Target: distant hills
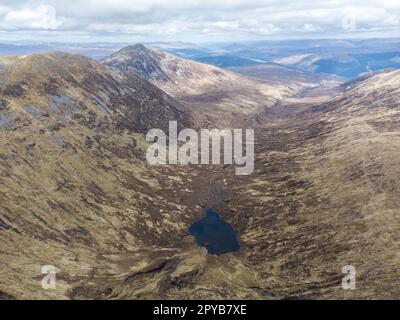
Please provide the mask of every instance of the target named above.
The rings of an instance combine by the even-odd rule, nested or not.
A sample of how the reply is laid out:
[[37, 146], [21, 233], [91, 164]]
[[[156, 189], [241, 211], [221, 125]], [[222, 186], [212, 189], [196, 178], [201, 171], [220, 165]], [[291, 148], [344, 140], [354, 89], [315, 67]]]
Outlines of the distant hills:
[[[255, 41], [195, 44], [180, 42], [153, 42], [148, 45], [180, 57], [217, 66], [221, 68], [235, 68], [267, 63], [277, 63], [313, 73], [334, 75], [350, 79], [361, 75], [367, 72], [373, 72], [389, 68], [400, 69], [400, 40], [396, 38], [383, 39], [307, 40]], [[124, 43], [61, 43], [34, 43], [0, 44], [0, 55], [10, 55], [29, 54], [50, 51], [64, 51], [84, 55], [100, 60], [128, 45]]]
[[124, 46], [124, 44], [118, 43], [81, 43], [43, 42], [35, 42], [29, 43], [25, 42], [11, 43], [0, 43], [0, 56], [26, 55], [30, 54], [57, 51], [66, 52], [83, 55], [99, 60], [111, 54]]
[[367, 53], [340, 55], [334, 55], [320, 56], [311, 54], [298, 56], [298, 55], [279, 58], [274, 60], [275, 62], [318, 74], [331, 74], [341, 76], [347, 78], [353, 78], [368, 72], [373, 72], [389, 68], [400, 68], [400, 51], [395, 52]]
[[214, 50], [224, 51], [237, 56], [248, 59], [254, 59], [278, 63], [314, 73], [323, 73], [335, 75], [348, 78], [356, 77], [366, 72], [376, 71], [387, 68], [400, 68], [400, 39], [387, 39], [343, 40], [302, 40], [260, 41], [220, 44], [213, 45]]
[[206, 54], [203, 53], [196, 55], [179, 52], [176, 53], [179, 57], [180, 56], [192, 59], [199, 62], [214, 65], [221, 68], [237, 67], [244, 66], [256, 65], [257, 64], [264, 63], [264, 61], [253, 59], [244, 58], [242, 57], [229, 54], [216, 53], [212, 53]]
[[320, 92], [325, 89], [330, 95], [333, 90], [339, 89], [339, 85], [344, 81], [343, 78], [337, 76], [326, 74], [318, 74], [274, 63], [265, 63], [259, 64], [229, 68], [229, 70], [251, 77], [265, 81], [271, 84], [277, 84], [285, 85], [297, 92], [297, 95], [300, 95], [311, 90], [316, 89]]

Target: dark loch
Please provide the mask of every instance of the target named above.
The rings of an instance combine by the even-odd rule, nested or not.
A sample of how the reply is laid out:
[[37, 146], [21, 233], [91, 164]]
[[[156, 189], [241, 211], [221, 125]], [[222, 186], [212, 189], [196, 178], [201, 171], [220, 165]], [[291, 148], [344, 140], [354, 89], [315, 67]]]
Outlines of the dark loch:
[[229, 223], [225, 222], [212, 208], [206, 209], [206, 216], [190, 226], [189, 231], [195, 238], [197, 244], [207, 249], [210, 254], [220, 254], [239, 251], [240, 246], [237, 240], [236, 232]]

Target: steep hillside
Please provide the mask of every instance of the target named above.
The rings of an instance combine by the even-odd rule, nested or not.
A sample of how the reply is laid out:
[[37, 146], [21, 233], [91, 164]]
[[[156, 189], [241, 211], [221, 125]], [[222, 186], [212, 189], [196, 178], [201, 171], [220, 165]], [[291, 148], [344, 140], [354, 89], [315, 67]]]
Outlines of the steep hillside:
[[[190, 108], [200, 118], [197, 122], [210, 123], [219, 125], [236, 123], [240, 117], [251, 115], [260, 111], [263, 107], [271, 105], [284, 96], [293, 94], [295, 90], [283, 84], [270, 84], [250, 78], [213, 66], [179, 58], [156, 49], [139, 44], [124, 48], [102, 61], [104, 64], [138, 74], [145, 78], [177, 99]], [[213, 112], [212, 116], [206, 113]]]
[[[146, 144], [143, 133], [154, 127], [165, 128], [168, 120], [178, 120], [182, 126], [197, 126], [189, 115], [201, 116], [205, 110], [221, 109], [209, 115], [209, 122], [218, 123], [225, 114], [225, 124], [235, 126], [234, 114], [227, 110], [199, 83], [196, 90], [206, 90], [201, 95], [190, 93], [196, 98], [206, 95], [209, 99], [202, 110], [190, 111], [146, 80], [134, 74], [105, 66], [87, 58], [61, 53], [51, 53], [42, 55], [0, 58], [0, 259], [0, 298], [124, 299], [179, 298], [233, 299], [328, 298], [394, 298], [399, 296], [399, 200], [400, 184], [397, 178], [400, 172], [400, 72], [385, 72], [355, 81], [342, 93], [323, 103], [294, 98], [280, 100], [267, 108], [255, 107], [250, 113], [246, 104], [238, 109], [256, 131], [256, 161], [254, 174], [247, 176], [235, 176], [233, 166], [149, 166], [145, 160]], [[187, 229], [212, 205], [237, 232], [240, 251], [215, 256], [197, 245]], [[144, 73], [154, 82], [173, 88], [174, 74], [165, 65], [155, 63], [163, 68]], [[357, 290], [341, 289], [342, 267], [351, 264], [357, 269]], [[41, 270], [46, 264], [57, 267], [57, 289], [43, 291]], [[220, 78], [247, 79], [229, 72]], [[224, 81], [215, 81], [215, 87], [224, 91]]]
[[[304, 109], [297, 106], [281, 106], [268, 110], [259, 120], [256, 152], [257, 156], [255, 174], [245, 177], [231, 177], [226, 185], [231, 195], [224, 216], [240, 230], [244, 254], [258, 276], [258, 291], [281, 297], [313, 298], [394, 298], [399, 296], [399, 268], [400, 228], [398, 195], [400, 191], [400, 184], [397, 178], [400, 173], [400, 71], [379, 74], [360, 82], [350, 89], [326, 103]], [[355, 266], [357, 274], [357, 289], [345, 291], [341, 288], [342, 268], [345, 264]]]
[[158, 127], [164, 128], [167, 119], [176, 119], [188, 123], [188, 118], [184, 119], [184, 108], [178, 103], [166, 94], [147, 81], [133, 74], [128, 75], [116, 70], [112, 70], [88, 58], [62, 53], [51, 53], [39, 55], [1, 58], [0, 63], [0, 94], [5, 102], [10, 101], [8, 108], [12, 111], [23, 112], [32, 116], [45, 112], [58, 115], [58, 121], [62, 115], [68, 120], [68, 116], [82, 117], [90, 111], [99, 114], [98, 122], [112, 121], [113, 125], [120, 129], [133, 129], [138, 132], [144, 132], [151, 128]]
[[[0, 58], [0, 240], [2, 244], [0, 256], [0, 296], [20, 298], [69, 298], [79, 294], [88, 298], [96, 296], [80, 293], [76, 286], [104, 281], [105, 277], [119, 276], [149, 268], [160, 259], [172, 260], [171, 270], [185, 262], [184, 256], [178, 261], [172, 258], [186, 245], [182, 238], [186, 231], [187, 221], [194, 219], [195, 211], [190, 211], [181, 197], [189, 192], [191, 177], [184, 168], [174, 171], [173, 167], [148, 167], [145, 158], [145, 142], [143, 132], [152, 127], [164, 128], [168, 120], [179, 120], [184, 125], [190, 125], [179, 104], [146, 80], [108, 68], [90, 59], [63, 53], [51, 53], [41, 55]], [[41, 270], [46, 264], [57, 267], [57, 289], [45, 291], [41, 287]], [[188, 250], [200, 251], [191, 240]], [[183, 190], [177, 195], [176, 190]]]

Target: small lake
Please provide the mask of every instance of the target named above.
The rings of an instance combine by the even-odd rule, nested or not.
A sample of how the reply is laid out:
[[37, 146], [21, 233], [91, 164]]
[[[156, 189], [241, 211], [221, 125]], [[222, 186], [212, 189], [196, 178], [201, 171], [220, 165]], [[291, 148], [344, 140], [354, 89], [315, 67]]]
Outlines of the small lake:
[[207, 249], [210, 254], [220, 254], [239, 251], [240, 246], [237, 240], [236, 232], [230, 224], [221, 219], [218, 213], [211, 208], [210, 208], [206, 210], [206, 216], [191, 225], [189, 231], [195, 238], [197, 244]]

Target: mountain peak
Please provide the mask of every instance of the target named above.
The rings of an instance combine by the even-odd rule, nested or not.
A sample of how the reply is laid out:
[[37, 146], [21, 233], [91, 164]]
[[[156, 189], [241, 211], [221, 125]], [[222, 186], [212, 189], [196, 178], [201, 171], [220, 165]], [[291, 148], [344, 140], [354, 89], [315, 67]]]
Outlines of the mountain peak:
[[119, 66], [122, 70], [133, 72], [143, 77], [148, 80], [153, 81], [151, 80], [169, 81], [170, 79], [161, 66], [161, 62], [165, 55], [161, 51], [146, 46], [142, 44], [137, 44], [135, 45], [125, 47], [108, 57], [102, 60], [102, 63], [111, 66]]
[[207, 114], [211, 112], [215, 115], [220, 114], [213, 118], [220, 119], [217, 124], [227, 123], [230, 116], [237, 118], [236, 114], [248, 114], [272, 104], [292, 91], [288, 86], [271, 84], [244, 76], [215, 66], [181, 58], [154, 48], [140, 45], [124, 48], [101, 61], [104, 64], [119, 69], [125, 72], [137, 74], [148, 80], [187, 106], [208, 124]]
[[121, 49], [120, 51], [137, 51], [148, 52], [150, 49], [151, 48], [141, 43], [138, 43], [134, 45], [127, 46]]

